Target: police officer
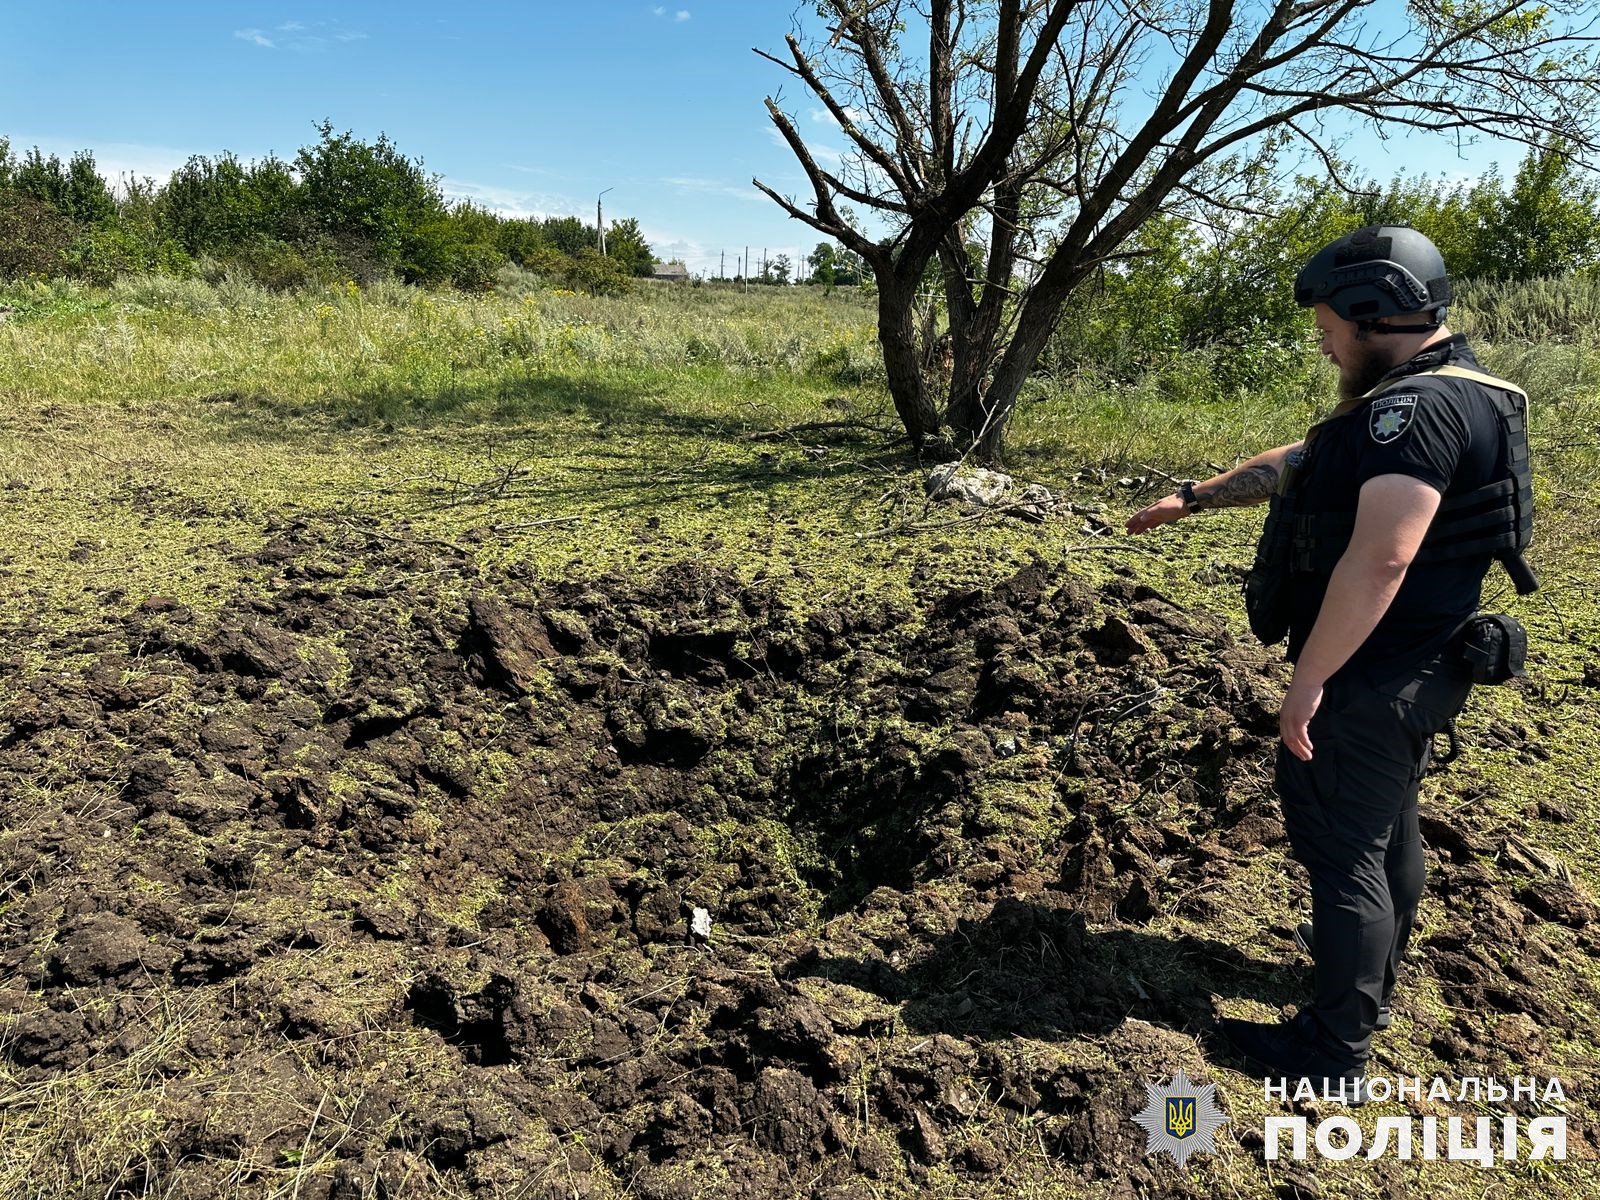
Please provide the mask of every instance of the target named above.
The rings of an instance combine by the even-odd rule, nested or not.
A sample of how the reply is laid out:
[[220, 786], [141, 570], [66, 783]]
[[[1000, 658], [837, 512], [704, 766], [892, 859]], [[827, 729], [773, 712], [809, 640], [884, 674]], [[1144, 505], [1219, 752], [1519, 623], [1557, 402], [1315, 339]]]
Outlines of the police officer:
[[1451, 288], [1440, 252], [1424, 235], [1405, 226], [1374, 226], [1337, 239], [1307, 262], [1296, 282], [1296, 302], [1314, 310], [1323, 353], [1338, 367], [1340, 402], [1302, 441], [1271, 449], [1203, 483], [1193, 481], [1128, 519], [1133, 534], [1205, 509], [1273, 502], [1246, 598], [1253, 628], [1269, 644], [1286, 636], [1294, 677], [1282, 703], [1275, 778], [1291, 849], [1310, 875], [1313, 922], [1302, 935], [1315, 954], [1315, 999], [1291, 1020], [1273, 1024], [1223, 1019], [1223, 1036], [1268, 1074], [1351, 1095], [1359, 1088], [1374, 1029], [1387, 1022], [1388, 1008], [1425, 882], [1416, 799], [1435, 735], [1462, 709], [1474, 679], [1462, 656], [1460, 631], [1473, 620], [1488, 569], [1500, 557], [1524, 591], [1536, 585], [1520, 556], [1532, 527], [1524, 425], [1526, 398], [1516, 387], [1482, 373], [1466, 341], [1443, 325]]

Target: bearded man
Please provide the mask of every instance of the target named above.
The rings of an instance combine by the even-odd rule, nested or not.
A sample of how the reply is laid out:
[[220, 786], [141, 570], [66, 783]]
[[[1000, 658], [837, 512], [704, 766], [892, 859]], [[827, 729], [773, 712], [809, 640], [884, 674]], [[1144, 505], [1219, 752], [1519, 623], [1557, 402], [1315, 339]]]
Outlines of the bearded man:
[[1459, 713], [1479, 672], [1462, 634], [1476, 619], [1484, 576], [1499, 558], [1523, 592], [1538, 586], [1520, 555], [1531, 533], [1532, 499], [1525, 429], [1527, 396], [1513, 385], [1483, 373], [1466, 341], [1443, 324], [1451, 288], [1440, 251], [1414, 228], [1387, 225], [1362, 228], [1326, 246], [1308, 261], [1296, 280], [1296, 302], [1314, 310], [1322, 351], [1339, 369], [1339, 404], [1299, 442], [1270, 449], [1211, 479], [1191, 482], [1127, 520], [1128, 533], [1138, 533], [1206, 509], [1273, 502], [1245, 595], [1253, 629], [1268, 645], [1285, 638], [1294, 673], [1281, 707], [1275, 779], [1291, 850], [1309, 873], [1313, 918], [1296, 936], [1315, 961], [1315, 999], [1291, 1020], [1270, 1024], [1223, 1018], [1219, 1030], [1238, 1051], [1270, 1074], [1359, 1101], [1373, 1034], [1389, 1024], [1391, 1001], [1426, 879], [1416, 802], [1435, 736]]

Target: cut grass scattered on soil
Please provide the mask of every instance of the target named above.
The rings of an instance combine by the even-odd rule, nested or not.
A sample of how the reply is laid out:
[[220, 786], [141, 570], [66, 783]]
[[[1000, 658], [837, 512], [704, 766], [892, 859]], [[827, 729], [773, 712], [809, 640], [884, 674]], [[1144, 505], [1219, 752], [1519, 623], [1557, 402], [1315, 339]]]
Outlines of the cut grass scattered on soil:
[[[53, 826], [111, 831], [143, 734], [108, 748], [64, 722], [27, 735], [49, 766], [14, 782], [7, 881], [4, 919], [44, 923], [37, 955], [84, 913], [26, 902], [59, 875], [118, 881], [126, 912], [188, 911], [184, 868], [207, 880], [254, 880], [257, 860], [304, 885], [294, 897], [256, 904], [245, 885], [205, 910], [190, 939], [208, 970], [241, 969], [262, 1039], [236, 1049], [195, 1033], [183, 986], [143, 991], [140, 1015], [114, 1011], [116, 989], [84, 987], [84, 1021], [119, 1015], [136, 1035], [124, 1050], [43, 1078], [8, 1078], [0, 1194], [160, 1193], [162, 1155], [178, 1135], [201, 1147], [217, 1195], [326, 1194], [349, 1138], [398, 1139], [376, 1169], [425, 1195], [638, 1194], [591, 1122], [497, 1117], [487, 1108], [419, 1132], [405, 1114], [445, 1110], [439, 1091], [489, 1079], [461, 1054], [498, 1054], [477, 1022], [496, 1019], [496, 971], [533, 966], [520, 994], [549, 1020], [653, 1014], [646, 1045], [716, 1045], [712, 1014], [750, 1024], [769, 999], [708, 996], [656, 1012], [645, 993], [689, 994], [702, 959], [657, 947], [650, 904], [680, 862], [693, 865], [682, 895], [719, 907], [715, 945], [753, 976], [822, 944], [801, 990], [857, 998], [828, 1011], [851, 1055], [834, 1086], [855, 1176], [878, 1195], [1113, 1195], [1124, 1169], [1152, 1169], [1166, 1194], [1274, 1196], [1288, 1186], [1229, 1132], [1216, 1158], [1180, 1172], [1141, 1155], [1108, 1167], [1074, 1122], [1180, 1066], [1219, 1080], [1234, 1130], [1260, 1129], [1268, 1110], [1255, 1083], [1200, 1056], [1184, 1005], [1202, 983], [1235, 1015], [1267, 1016], [1308, 982], [1286, 935], [1306, 888], [1283, 846], [1224, 831], [1159, 766], [1129, 790], [1059, 771], [1068, 731], [1041, 732], [1015, 757], [971, 767], [975, 744], [950, 713], [907, 718], [886, 697], [922, 686], [918, 639], [950, 636], [928, 604], [964, 589], [979, 598], [1032, 562], [1055, 583], [1151, 589], [1241, 642], [1185, 669], [1255, 675], [1237, 588], [1261, 515], [1211, 513], [1138, 540], [1117, 534], [1126, 513], [1186, 478], [1300, 436], [1330, 384], [1317, 363], [1267, 397], [1208, 396], [1204, 378], [1112, 387], [1085, 376], [1041, 381], [1011, 434], [1010, 465], [1112, 525], [1100, 534], [1078, 513], [1030, 526], [926, 505], [919, 472], [895, 446], [866, 304], [858, 297], [677, 291], [613, 301], [541, 293], [468, 299], [395, 290], [281, 297], [249, 289], [135, 280], [105, 293], [58, 285], [0, 297], [21, 313], [0, 327], [0, 556], [11, 584], [0, 601], [6, 660], [0, 705], [129, 650], [112, 627], [153, 596], [194, 611], [193, 644], [286, 585], [327, 592], [329, 613], [387, 601], [386, 627], [411, 640], [484, 586], [595, 584], [601, 610], [687, 562], [724, 588], [768, 594], [784, 622], [891, 611], [898, 635], [850, 634], [833, 653], [856, 670], [782, 702], [792, 727], [748, 722], [753, 751], [830, 770], [867, 805], [881, 755], [973, 773], [916, 824], [804, 812], [718, 813], [690, 836], [662, 817], [603, 814], [568, 832], [528, 779], [569, 753], [605, 779], [604, 745], [503, 748], [528, 712], [569, 702], [548, 670], [529, 674], [521, 702], [430, 733], [416, 788], [361, 746], [417, 707], [399, 685], [341, 718], [355, 741], [319, 797], [294, 792], [327, 751], [307, 741], [259, 782], [297, 817], [197, 832], [165, 813], [103, 838], [49, 843]], [[1563, 869], [1587, 896], [1600, 895], [1600, 758], [1588, 728], [1599, 672], [1600, 352], [1582, 336], [1572, 344], [1484, 346], [1484, 365], [1528, 385], [1539, 483], [1538, 594], [1516, 599], [1495, 573], [1484, 605], [1519, 614], [1533, 638], [1529, 685], [1477, 690], [1461, 724], [1464, 759], [1425, 782], [1423, 810], [1459, 839], [1437, 853], [1395, 1026], [1379, 1038], [1387, 1074], [1484, 1074], [1471, 1056], [1496, 1051], [1496, 1072], [1562, 1076], [1574, 1109], [1575, 1154], [1593, 1153], [1599, 981], [1591, 926], [1570, 928], [1528, 907]], [[1430, 937], [1512, 930], [1537, 934], [1538, 1002], [1566, 1016], [1571, 1036], [1515, 1010], [1487, 1017], [1484, 986], [1517, 990], [1514, 959], [1486, 986], [1425, 968], [1471, 962]], [[1319, 1169], [1320, 1194], [1478, 1197], [1486, 1179], [1459, 1162], [1353, 1163]], [[1033, 975], [1076, 988], [1080, 961], [1136, 1019], [1084, 1032], [1052, 1027], [988, 981]], [[619, 904], [634, 932], [596, 952], [617, 974], [585, 983], [583, 957], [529, 950], [534, 928], [561, 927], [554, 878], [576, 884], [585, 924]], [[378, 674], [367, 633], [305, 629], [296, 659], [331, 697], [355, 697]], [[690, 1148], [647, 1172], [660, 1196], [746, 1181], [775, 1195], [801, 1185], [718, 1149]], [[1241, 842], [1214, 872], [1181, 841], [1196, 878], [1141, 898], [1130, 879], [1162, 880], [1143, 835], [1163, 826]], [[449, 862], [464, 795], [503, 840], [549, 848], [517, 869]], [[1592, 1161], [1499, 1167], [1496, 1195], [1587, 1198], [1596, 1186]], [[1233, 746], [1232, 792], [1206, 798], [1233, 822], [1274, 814], [1265, 748]], [[706, 813], [771, 785], [750, 754], [733, 755], [673, 801]], [[246, 701], [225, 670], [128, 704], [152, 719]], [[690, 741], [747, 720], [732, 686], [692, 707], [639, 710]], [[1084, 845], [1099, 846], [1114, 886], [1080, 882], [1081, 927], [1044, 904]], [[341, 866], [308, 848], [280, 855], [283, 828], [330, 829], [347, 808], [362, 830]], [[293, 1135], [227, 1127], [230, 1054], [244, 1052], [262, 1118]], [[1177, 722], [1160, 750], [1176, 763], [1220, 734], [1164, 696], [1141, 719]], [[776, 1111], [807, 1110], [785, 1075], [742, 1112], [748, 1128], [784, 1138]], [[164, 645], [159, 613], [138, 663], [93, 687], [137, 697]], [[616, 803], [663, 803], [676, 765], [646, 760]], [[940, 1116], [942, 1159], [890, 1096], [892, 1080]], [[879, 960], [911, 981], [898, 1001], [864, 990], [856, 968]], [[623, 648], [596, 649], [586, 669], [611, 678], [651, 661]], [[714, 655], [727, 671], [757, 671], [755, 627]], [[7, 991], [11, 1011], [38, 1020], [40, 980], [22, 972]], [[123, 857], [154, 837], [182, 850], [125, 875]], [[1039, 1093], [1038, 1103], [947, 1106], [955, 1083], [979, 1097]], [[598, 1081], [564, 1073], [539, 1085], [564, 1096], [593, 1092]], [[692, 1128], [673, 1098], [649, 1128]], [[411, 924], [452, 932], [432, 946], [409, 941]], [[197, 782], [227, 796], [250, 771]], [[293, 712], [293, 687], [256, 698]], [[473, 1146], [470, 1179], [447, 1146]], [[407, 1004], [427, 1021], [392, 1025]]]

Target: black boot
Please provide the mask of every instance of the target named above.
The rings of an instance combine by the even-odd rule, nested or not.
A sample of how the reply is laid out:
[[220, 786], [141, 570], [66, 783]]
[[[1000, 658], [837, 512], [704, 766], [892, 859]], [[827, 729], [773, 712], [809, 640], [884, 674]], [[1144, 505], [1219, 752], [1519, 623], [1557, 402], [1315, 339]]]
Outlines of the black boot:
[[[1297, 925], [1294, 935], [1295, 943], [1301, 950], [1314, 959], [1314, 925], [1310, 922], [1302, 922]], [[1375, 1026], [1375, 1030], [1383, 1030], [1390, 1026], [1392, 1019], [1391, 1008], [1386, 1005], [1380, 1007]]]
[[1302, 1080], [1308, 1081], [1319, 1098], [1333, 1099], [1342, 1096], [1346, 1104], [1357, 1105], [1366, 1103], [1364, 1064], [1351, 1065], [1330, 1055], [1318, 1041], [1316, 1018], [1310, 1010], [1302, 1010], [1291, 1020], [1269, 1023], [1223, 1018], [1218, 1022], [1218, 1029], [1235, 1050], [1269, 1078], [1285, 1080], [1291, 1098]]

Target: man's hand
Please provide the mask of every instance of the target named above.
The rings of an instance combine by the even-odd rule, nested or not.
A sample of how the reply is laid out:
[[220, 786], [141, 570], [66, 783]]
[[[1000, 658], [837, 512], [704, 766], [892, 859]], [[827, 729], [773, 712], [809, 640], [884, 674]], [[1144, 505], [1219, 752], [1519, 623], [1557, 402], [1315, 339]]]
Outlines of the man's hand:
[[1280, 736], [1289, 750], [1303, 761], [1310, 761], [1313, 755], [1313, 747], [1308, 734], [1308, 726], [1322, 700], [1323, 687], [1302, 682], [1298, 673], [1286, 694], [1280, 710]]
[[1174, 493], [1141, 510], [1126, 521], [1126, 530], [1129, 535], [1141, 533], [1160, 525], [1175, 521], [1187, 515], [1188, 510], [1181, 498]]

